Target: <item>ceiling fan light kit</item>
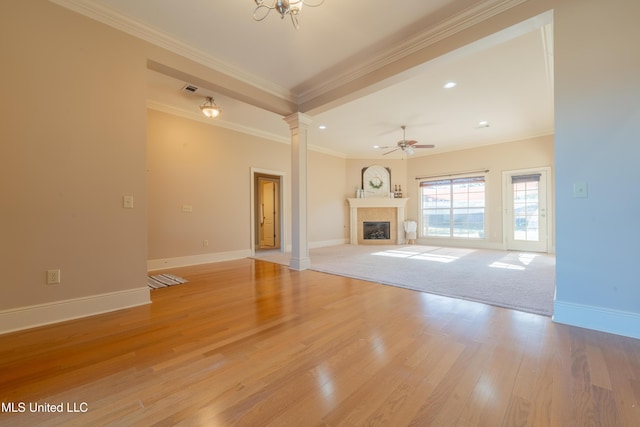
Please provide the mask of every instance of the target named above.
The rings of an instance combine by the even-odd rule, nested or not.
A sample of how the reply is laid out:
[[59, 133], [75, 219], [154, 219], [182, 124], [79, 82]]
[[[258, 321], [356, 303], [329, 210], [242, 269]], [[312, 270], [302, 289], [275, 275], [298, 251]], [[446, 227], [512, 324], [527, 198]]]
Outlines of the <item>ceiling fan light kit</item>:
[[298, 16], [303, 6], [314, 7], [321, 6], [324, 2], [324, 0], [319, 0], [314, 2], [309, 0], [266, 0], [272, 4], [265, 4], [265, 0], [258, 0], [254, 0], [257, 6], [253, 14], [254, 20], [261, 21], [265, 19], [272, 10], [276, 10], [280, 15], [282, 20], [288, 14], [291, 18], [294, 28], [299, 29]]
[[[402, 124], [401, 128], [403, 132], [403, 139], [397, 142], [396, 147], [390, 151], [382, 154], [387, 155], [392, 153], [398, 150], [402, 150], [402, 152], [407, 154], [408, 156], [412, 156], [415, 152], [415, 148], [432, 148], [436, 147], [432, 144], [419, 144], [414, 140], [406, 140], [406, 126]], [[390, 148], [393, 146], [374, 146], [374, 148], [385, 149]]]

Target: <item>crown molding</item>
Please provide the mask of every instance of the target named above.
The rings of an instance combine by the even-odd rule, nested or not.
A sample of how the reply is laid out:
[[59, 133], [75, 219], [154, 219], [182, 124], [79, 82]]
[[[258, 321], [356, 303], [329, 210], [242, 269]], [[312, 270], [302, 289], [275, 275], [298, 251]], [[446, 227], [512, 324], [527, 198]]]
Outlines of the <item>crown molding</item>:
[[547, 24], [541, 28], [541, 34], [543, 42], [543, 46], [545, 57], [545, 70], [548, 84], [552, 94], [554, 90], [554, 66], [553, 33], [553, 27], [551, 24]]
[[158, 111], [215, 126], [273, 141], [286, 144], [290, 143], [290, 138], [262, 130], [228, 121], [221, 117], [214, 119], [207, 118], [200, 112], [187, 111], [187, 110], [159, 102], [147, 100], [147, 108], [153, 109]]
[[374, 56], [367, 62], [342, 71], [327, 73], [326, 78], [322, 78], [321, 74], [290, 90], [224, 62], [198, 49], [192, 47], [153, 28], [125, 16], [110, 8], [97, 4], [91, 0], [48, 0], [51, 2], [124, 32], [234, 78], [244, 83], [299, 106], [313, 100], [326, 93], [339, 88], [386, 67], [458, 33], [530, 0], [484, 0], [439, 23], [407, 39], [398, 45]]
[[[268, 132], [252, 127], [241, 125], [237, 123], [228, 121], [220, 117], [213, 120], [204, 116], [199, 112], [188, 111], [184, 109], [154, 101], [147, 100], [147, 108], [184, 118], [242, 133], [265, 139], [274, 142], [285, 144], [291, 144], [291, 138]], [[340, 158], [346, 158], [345, 153], [339, 152], [315, 145], [309, 143], [308, 150]]]
[[227, 75], [247, 84], [293, 103], [297, 103], [297, 98], [290, 90], [254, 75], [232, 65], [219, 60], [200, 50], [194, 48], [151, 27], [123, 15], [110, 8], [97, 4], [90, 0], [48, 0], [53, 3], [112, 27], [143, 40]]
[[299, 106], [327, 92], [348, 84], [385, 67], [469, 28], [521, 4], [529, 0], [486, 0], [478, 4], [468, 8], [457, 14], [407, 39], [402, 43], [375, 56], [369, 62], [357, 66], [348, 71], [339, 74], [334, 78], [328, 79], [320, 84], [302, 84], [293, 89], [298, 97]]

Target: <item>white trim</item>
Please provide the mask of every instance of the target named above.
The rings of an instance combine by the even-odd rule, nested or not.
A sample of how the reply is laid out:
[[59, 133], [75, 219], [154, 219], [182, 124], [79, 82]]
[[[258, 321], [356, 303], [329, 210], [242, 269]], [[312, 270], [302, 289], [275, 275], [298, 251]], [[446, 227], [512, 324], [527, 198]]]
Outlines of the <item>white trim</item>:
[[286, 137], [252, 127], [241, 125], [228, 121], [221, 117], [218, 118], [214, 121], [206, 117], [199, 111], [195, 112], [195, 110], [190, 111], [167, 104], [151, 100], [147, 100], [147, 108], [187, 119], [193, 120], [213, 126], [227, 129], [284, 144], [290, 145], [290, 139]]
[[203, 254], [170, 258], [156, 259], [147, 261], [147, 267], [148, 271], [160, 270], [164, 269], [189, 266], [224, 261], [246, 258], [250, 257], [252, 254], [250, 250], [246, 249], [247, 250], [241, 250], [225, 252]]
[[[347, 84], [391, 64], [399, 61], [417, 52], [428, 48], [436, 43], [461, 32], [526, 2], [528, 0], [484, 0], [437, 24], [424, 30], [400, 44], [375, 56], [365, 64], [341, 73], [320, 85], [313, 84], [313, 78], [301, 85], [293, 91], [213, 57], [210, 53], [195, 48], [158, 29], [152, 27], [126, 16], [107, 6], [96, 3], [90, 0], [49, 0], [54, 3], [155, 45], [233, 77], [243, 82], [294, 103], [303, 104], [329, 91]], [[532, 22], [539, 25], [539, 21], [546, 22], [550, 19], [547, 13], [524, 22]], [[523, 27], [528, 30], [529, 25]]]
[[[415, 180], [417, 186], [416, 191], [418, 195], [417, 218], [418, 228], [417, 232], [418, 242], [430, 240], [441, 241], [443, 246], [458, 246], [458, 242], [466, 242], [460, 245], [470, 247], [490, 248], [493, 244], [488, 237], [491, 232], [487, 219], [487, 214], [489, 210], [487, 203], [487, 185], [490, 169], [484, 168], [476, 171], [443, 173], [429, 177], [416, 177]], [[421, 182], [427, 182], [443, 180], [451, 180], [468, 178], [481, 177], [484, 179], [485, 187], [484, 226], [484, 237], [480, 238], [471, 238], [428, 236], [421, 235], [424, 229], [423, 220], [424, 220], [423, 209], [419, 201], [422, 199]]]
[[552, 201], [553, 199], [553, 186], [551, 180], [551, 166], [544, 166], [542, 167], [502, 171], [502, 189], [501, 202], [503, 207], [502, 218], [503, 242], [502, 240], [503, 250], [518, 249], [509, 248], [509, 244], [508, 239], [512, 231], [512, 225], [508, 213], [513, 207], [509, 206], [508, 202], [512, 201], [509, 195], [512, 191], [509, 179], [511, 176], [519, 174], [528, 174], [538, 172], [544, 172], [545, 182], [546, 238], [545, 253], [555, 253], [555, 239], [553, 233], [553, 220], [554, 214]]
[[[385, 67], [398, 62], [421, 50], [425, 50], [439, 42], [462, 32], [478, 24], [496, 16], [525, 2], [527, 0], [484, 0], [435, 25], [429, 27], [389, 49], [380, 52], [372, 57], [366, 62], [331, 76], [322, 83], [307, 87], [313, 82], [313, 78], [294, 89], [297, 93], [300, 105], [306, 103], [324, 94], [362, 78]], [[428, 65], [428, 62], [409, 70], [403, 74], [407, 77]], [[545, 22], [551, 18], [544, 14], [526, 21], [537, 23], [541, 20]], [[485, 41], [502, 37], [503, 31], [496, 35], [487, 37]], [[523, 31], [529, 30], [529, 25], [521, 25]], [[463, 48], [459, 51], [464, 52], [470, 48]]]
[[277, 176], [280, 178], [280, 207], [280, 251], [285, 251], [286, 245], [286, 239], [287, 231], [285, 219], [286, 213], [285, 207], [287, 206], [286, 193], [286, 176], [285, 172], [251, 167], [250, 170], [250, 250], [250, 256], [255, 256], [256, 249], [255, 246], [256, 235], [255, 222], [255, 213], [256, 209], [255, 202], [255, 175], [257, 174]]
[[368, 198], [347, 198], [350, 210], [350, 244], [359, 245], [358, 233], [360, 225], [358, 219], [358, 208], [396, 208], [396, 220], [397, 226], [395, 240], [391, 239], [393, 244], [404, 244], [404, 232], [403, 223], [406, 218], [405, 213], [406, 205], [409, 199], [407, 198], [390, 198], [374, 197]]
[[554, 301], [554, 313], [552, 318], [554, 322], [590, 329], [633, 338], [640, 339], [640, 314], [636, 313], [614, 310], [605, 308], [565, 302], [559, 301]]
[[90, 0], [50, 0], [51, 2], [114, 28], [189, 59], [232, 77], [242, 82], [265, 91], [290, 102], [296, 102], [296, 98], [288, 89], [253, 74], [248, 73], [231, 64], [224, 62], [201, 50], [193, 47], [160, 30], [144, 24], [121, 13], [109, 7]]
[[144, 287], [60, 301], [0, 311], [0, 334], [71, 320], [142, 305], [150, 304], [150, 289], [146, 285]]
[[[253, 127], [239, 124], [231, 122], [219, 117], [214, 121], [204, 116], [201, 112], [188, 111], [182, 108], [151, 100], [147, 100], [147, 108], [191, 120], [194, 120], [208, 125], [222, 128], [254, 136], [275, 142], [290, 145], [291, 143], [290, 137], [285, 137]], [[322, 147], [317, 145], [309, 144], [308, 149], [312, 151], [340, 158], [346, 158], [344, 153]]]

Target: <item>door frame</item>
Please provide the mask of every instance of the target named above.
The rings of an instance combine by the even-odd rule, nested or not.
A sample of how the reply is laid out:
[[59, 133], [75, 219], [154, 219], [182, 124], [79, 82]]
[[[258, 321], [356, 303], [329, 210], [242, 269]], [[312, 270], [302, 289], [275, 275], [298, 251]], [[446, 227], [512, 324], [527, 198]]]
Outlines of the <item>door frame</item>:
[[278, 221], [281, 215], [279, 207], [280, 189], [279, 190], [280, 178], [275, 176], [256, 174], [257, 183], [256, 200], [258, 208], [256, 212], [256, 228], [258, 235], [256, 238], [256, 249], [275, 249], [279, 248], [280, 225]]
[[279, 217], [279, 249], [273, 249], [281, 252], [285, 251], [286, 234], [285, 223], [285, 213], [284, 206], [286, 206], [285, 200], [286, 194], [284, 190], [286, 179], [284, 172], [251, 167], [250, 171], [250, 247], [252, 256], [255, 256], [256, 250], [256, 245], [259, 233], [256, 227], [257, 218], [256, 214], [258, 206], [256, 202], [257, 198], [257, 193], [256, 183], [258, 175], [267, 175], [279, 178], [279, 185], [278, 189], [279, 195], [278, 201]]
[[510, 178], [513, 175], [523, 175], [541, 172], [545, 173], [545, 192], [546, 198], [545, 202], [546, 210], [545, 222], [546, 230], [546, 238], [545, 253], [553, 253], [553, 242], [554, 238], [553, 227], [553, 206], [552, 202], [553, 198], [552, 191], [553, 187], [552, 183], [551, 166], [504, 171], [502, 171], [502, 201], [503, 207], [502, 211], [503, 227], [503, 250], [509, 250], [508, 245], [509, 233], [512, 231], [511, 216], [508, 212], [514, 208], [506, 204], [511, 200], [507, 193], [512, 192], [512, 186]]

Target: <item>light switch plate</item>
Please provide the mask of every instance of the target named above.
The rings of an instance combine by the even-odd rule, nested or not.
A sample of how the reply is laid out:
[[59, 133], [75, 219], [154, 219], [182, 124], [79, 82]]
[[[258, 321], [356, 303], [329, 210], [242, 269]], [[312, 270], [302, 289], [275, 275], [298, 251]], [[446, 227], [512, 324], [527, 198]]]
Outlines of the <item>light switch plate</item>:
[[576, 198], [587, 198], [588, 196], [588, 190], [587, 183], [581, 182], [583, 183], [574, 183], [573, 188], [573, 197]]
[[132, 209], [133, 207], [133, 196], [123, 196], [123, 208]]

